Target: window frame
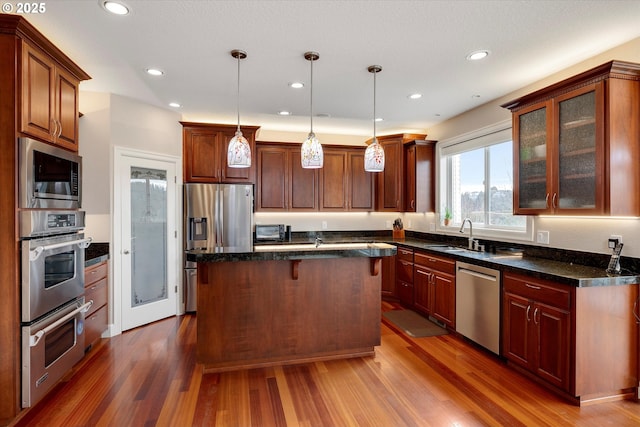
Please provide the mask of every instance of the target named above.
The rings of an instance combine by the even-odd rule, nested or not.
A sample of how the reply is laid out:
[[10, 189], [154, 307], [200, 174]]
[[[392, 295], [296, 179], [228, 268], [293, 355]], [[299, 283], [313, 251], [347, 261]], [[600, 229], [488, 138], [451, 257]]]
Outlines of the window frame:
[[[484, 148], [488, 146], [508, 141], [513, 141], [512, 130], [512, 122], [510, 119], [441, 141], [436, 146], [436, 174], [439, 184], [436, 189], [437, 210], [436, 215], [436, 230], [441, 233], [458, 235], [459, 227], [443, 226], [444, 212], [441, 212], [447, 200], [447, 194], [452, 194], [452, 184], [446, 175], [446, 168], [443, 169], [445, 159], [449, 156], [468, 151]], [[532, 216], [526, 216], [525, 230], [515, 230], [474, 224], [474, 237], [482, 237], [490, 239], [505, 239], [532, 242], [534, 234], [534, 224]], [[485, 163], [485, 175], [489, 172]]]

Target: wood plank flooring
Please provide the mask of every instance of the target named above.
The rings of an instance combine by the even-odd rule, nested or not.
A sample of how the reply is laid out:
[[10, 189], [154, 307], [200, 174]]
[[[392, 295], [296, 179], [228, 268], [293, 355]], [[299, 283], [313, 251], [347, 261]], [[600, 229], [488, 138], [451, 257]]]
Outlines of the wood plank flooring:
[[[242, 427], [265, 426], [512, 426], [640, 426], [640, 403], [632, 401], [609, 402], [580, 408], [569, 404], [507, 367], [503, 362], [454, 335], [420, 338], [410, 338], [395, 330], [392, 325], [382, 321], [382, 344], [371, 357], [274, 367], [203, 375], [201, 366], [195, 363], [196, 316], [186, 315], [160, 321], [101, 342], [45, 399], [15, 422], [14, 426], [225, 426]], [[395, 307], [383, 302], [383, 311]]]

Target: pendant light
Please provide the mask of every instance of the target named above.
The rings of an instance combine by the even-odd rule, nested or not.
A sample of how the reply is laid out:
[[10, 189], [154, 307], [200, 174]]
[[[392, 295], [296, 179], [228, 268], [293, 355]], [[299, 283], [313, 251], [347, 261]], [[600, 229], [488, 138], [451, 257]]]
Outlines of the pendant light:
[[376, 74], [382, 71], [381, 66], [377, 65], [368, 66], [368, 71], [373, 74], [374, 78], [373, 101], [373, 141], [367, 148], [365, 152], [365, 171], [370, 172], [381, 172], [384, 170], [385, 162], [385, 155], [383, 147], [378, 142], [376, 136]]
[[301, 154], [301, 163], [303, 168], [310, 169], [323, 168], [323, 151], [320, 143], [313, 131], [313, 61], [318, 60], [320, 55], [316, 52], [306, 52], [303, 57], [311, 62], [310, 96], [310, 132], [306, 140], [302, 143]]
[[243, 135], [240, 128], [240, 60], [246, 58], [247, 54], [241, 50], [233, 50], [230, 52], [233, 57], [237, 59], [237, 115], [238, 123], [235, 135], [229, 142], [227, 153], [227, 165], [231, 168], [247, 168], [251, 166], [251, 151], [250, 146], [247, 140]]

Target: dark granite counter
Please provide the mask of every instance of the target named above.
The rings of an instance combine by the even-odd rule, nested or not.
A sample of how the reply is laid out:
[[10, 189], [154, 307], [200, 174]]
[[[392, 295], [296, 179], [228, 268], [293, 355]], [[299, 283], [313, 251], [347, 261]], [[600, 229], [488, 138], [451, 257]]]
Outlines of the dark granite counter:
[[270, 245], [255, 245], [253, 252], [212, 252], [208, 250], [191, 250], [185, 252], [187, 261], [198, 262], [220, 262], [282, 260], [295, 260], [329, 258], [365, 257], [383, 257], [395, 255], [397, 251], [396, 247], [382, 242], [373, 243], [359, 242], [342, 242], [338, 241], [326, 242], [317, 247], [312, 243], [306, 242]]
[[287, 246], [293, 244], [309, 244], [319, 235], [326, 244], [340, 243], [373, 242], [386, 243], [424, 251], [461, 261], [496, 269], [505, 272], [518, 273], [579, 287], [626, 285], [640, 283], [639, 265], [636, 259], [627, 258], [622, 261], [622, 275], [607, 274], [606, 270], [608, 255], [588, 253], [533, 246], [483, 240], [488, 252], [476, 252], [464, 250], [467, 239], [441, 235], [407, 232], [407, 239], [394, 241], [389, 232], [381, 231], [373, 232], [326, 232], [322, 233], [310, 232], [295, 233], [292, 242], [270, 243], [269, 250], [260, 249], [262, 245], [256, 245], [253, 252], [243, 253], [209, 253], [205, 251], [189, 251], [186, 256], [189, 261], [204, 262], [262, 260], [276, 260], [362, 256], [388, 256], [396, 254], [388, 250], [368, 249], [353, 249], [349, 250], [327, 249], [313, 251], [305, 250], [276, 250], [277, 245]]
[[630, 272], [618, 275], [608, 274], [605, 267], [584, 265], [566, 261], [561, 261], [527, 255], [526, 249], [520, 251], [498, 250], [494, 253], [490, 252], [478, 252], [468, 251], [461, 248], [443, 244], [443, 242], [414, 239], [405, 239], [407, 240], [393, 242], [397, 245], [445, 256], [453, 259], [507, 272], [517, 273], [579, 287], [624, 285], [640, 283], [640, 275]]
[[85, 250], [85, 268], [99, 263], [109, 258], [109, 243], [93, 242]]

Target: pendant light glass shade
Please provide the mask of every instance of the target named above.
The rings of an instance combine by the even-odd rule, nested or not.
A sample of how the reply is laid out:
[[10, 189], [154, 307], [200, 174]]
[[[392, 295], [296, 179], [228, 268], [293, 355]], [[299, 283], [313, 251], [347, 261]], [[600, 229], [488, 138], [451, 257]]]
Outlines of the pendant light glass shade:
[[315, 52], [305, 52], [304, 57], [311, 62], [310, 97], [310, 131], [307, 138], [303, 143], [301, 149], [301, 164], [303, 168], [310, 169], [323, 168], [323, 150], [319, 141], [313, 131], [313, 61], [319, 59], [319, 54]]
[[376, 108], [375, 104], [376, 98], [376, 74], [382, 70], [381, 66], [373, 65], [368, 67], [368, 71], [374, 75], [373, 108], [373, 141], [367, 148], [365, 152], [364, 163], [365, 172], [380, 172], [384, 171], [385, 161], [385, 155], [383, 147], [378, 142], [376, 136]]
[[239, 104], [240, 82], [240, 59], [244, 59], [247, 55], [246, 52], [239, 50], [232, 50], [231, 55], [237, 59], [238, 68], [237, 71], [238, 80], [237, 95], [237, 104], [238, 126], [235, 135], [229, 143], [227, 153], [227, 166], [231, 168], [247, 168], [251, 166], [251, 151], [249, 143], [242, 133], [240, 127], [240, 109]]

